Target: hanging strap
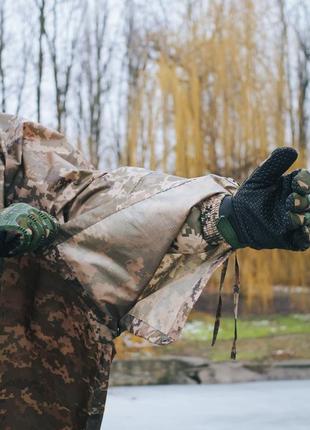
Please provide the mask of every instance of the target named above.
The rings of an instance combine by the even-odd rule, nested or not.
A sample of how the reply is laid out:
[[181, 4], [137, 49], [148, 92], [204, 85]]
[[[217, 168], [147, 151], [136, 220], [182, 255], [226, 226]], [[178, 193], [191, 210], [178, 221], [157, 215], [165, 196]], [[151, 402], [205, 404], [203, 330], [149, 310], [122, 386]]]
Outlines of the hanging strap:
[[216, 314], [216, 319], [214, 325], [212, 341], [212, 346], [214, 346], [217, 338], [218, 333], [220, 326], [220, 322], [222, 310], [222, 293], [224, 282], [226, 275], [228, 264], [228, 259], [229, 261], [228, 257], [223, 264], [221, 274], [219, 290], [219, 299]]
[[231, 353], [231, 359], [235, 360], [237, 355], [236, 345], [238, 336], [237, 330], [238, 312], [239, 299], [240, 291], [240, 271], [237, 253], [235, 253], [235, 280], [233, 288], [233, 292], [234, 312], [234, 336], [232, 348]]
[[[238, 334], [237, 336], [238, 305], [239, 304], [240, 284], [240, 271], [239, 264], [237, 256], [237, 252], [235, 252], [235, 263], [234, 267], [235, 271], [235, 279], [233, 287], [234, 314], [234, 332], [233, 343], [231, 351], [231, 359], [236, 359], [237, 353], [236, 346]], [[212, 346], [216, 345], [215, 344], [220, 326], [220, 322], [222, 313], [222, 292], [227, 271], [228, 264], [229, 258], [223, 264], [220, 281], [219, 292], [219, 299], [216, 313], [216, 317], [214, 325], [212, 341]]]

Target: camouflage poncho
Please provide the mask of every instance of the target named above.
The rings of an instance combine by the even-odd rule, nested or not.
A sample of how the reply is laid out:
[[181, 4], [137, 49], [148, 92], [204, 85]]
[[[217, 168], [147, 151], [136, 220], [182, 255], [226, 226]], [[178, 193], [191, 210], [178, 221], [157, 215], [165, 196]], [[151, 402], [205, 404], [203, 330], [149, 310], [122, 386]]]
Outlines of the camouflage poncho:
[[[193, 305], [213, 272], [231, 253], [230, 247], [222, 241], [217, 242], [212, 239], [212, 220], [220, 199], [225, 194], [234, 192], [236, 185], [232, 180], [213, 175], [191, 179], [182, 178], [138, 168], [122, 167], [110, 172], [96, 171], [76, 150], [72, 149], [62, 135], [38, 125], [0, 114], [1, 143], [0, 170], [0, 206], [5, 207], [16, 202], [24, 202], [52, 214], [61, 223], [61, 233], [56, 243], [42, 254], [6, 259], [1, 281], [1, 296], [0, 423], [3, 430], [30, 430], [42, 428], [46, 430], [99, 430], [105, 402], [110, 364], [114, 354], [113, 340], [124, 328], [157, 344], [167, 344], [177, 338]], [[198, 207], [199, 202], [207, 202], [210, 213], [210, 239], [202, 236]]]

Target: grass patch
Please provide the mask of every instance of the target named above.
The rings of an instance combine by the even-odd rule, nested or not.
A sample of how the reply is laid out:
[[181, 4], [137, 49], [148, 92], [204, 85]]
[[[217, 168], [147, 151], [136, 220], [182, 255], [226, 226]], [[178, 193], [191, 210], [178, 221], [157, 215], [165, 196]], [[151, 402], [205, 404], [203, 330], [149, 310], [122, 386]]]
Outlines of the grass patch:
[[[276, 361], [290, 359], [310, 359], [310, 314], [292, 314], [287, 316], [275, 315], [263, 316], [245, 319], [241, 318], [238, 322], [238, 340], [237, 347], [239, 360], [259, 362]], [[234, 323], [232, 318], [223, 317], [216, 345], [211, 347], [211, 342], [213, 330], [214, 317], [203, 313], [196, 313], [192, 314], [183, 331], [181, 338], [175, 343], [162, 347], [152, 345], [145, 341], [132, 335], [125, 333], [116, 341], [117, 359], [170, 356], [197, 356], [216, 361], [225, 361], [230, 359], [230, 353], [233, 335]]]
[[[294, 314], [285, 316], [277, 315], [252, 318], [250, 319], [238, 319], [238, 339], [252, 339], [273, 336], [291, 334], [310, 334], [310, 314]], [[214, 322], [214, 317], [200, 313], [195, 313], [186, 325], [183, 331], [182, 339], [190, 341], [209, 341], [212, 337]], [[218, 340], [229, 340], [233, 338], [234, 322], [232, 318], [223, 317], [218, 335]]]

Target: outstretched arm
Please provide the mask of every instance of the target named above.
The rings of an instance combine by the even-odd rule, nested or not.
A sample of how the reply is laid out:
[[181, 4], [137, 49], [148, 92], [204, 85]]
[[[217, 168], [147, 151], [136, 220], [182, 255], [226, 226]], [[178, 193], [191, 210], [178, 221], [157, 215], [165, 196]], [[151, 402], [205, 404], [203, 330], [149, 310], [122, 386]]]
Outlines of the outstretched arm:
[[193, 208], [172, 245], [170, 252], [178, 252], [186, 254], [202, 252], [223, 243], [232, 250], [240, 248], [249, 247], [256, 249], [267, 249], [274, 248], [298, 251], [304, 251], [310, 247], [310, 172], [305, 169], [297, 169], [289, 174], [283, 175], [297, 158], [297, 152], [291, 148], [283, 147], [275, 150], [250, 176], [234, 193], [222, 193], [211, 196]]

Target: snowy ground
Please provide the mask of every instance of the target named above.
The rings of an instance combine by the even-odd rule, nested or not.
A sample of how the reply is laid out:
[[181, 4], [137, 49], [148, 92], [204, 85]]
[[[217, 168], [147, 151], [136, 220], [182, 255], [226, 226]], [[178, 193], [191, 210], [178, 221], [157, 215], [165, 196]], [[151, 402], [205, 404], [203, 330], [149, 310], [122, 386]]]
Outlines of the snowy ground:
[[240, 384], [219, 385], [155, 386], [110, 388], [106, 411], [101, 430], [234, 430], [310, 430], [310, 381], [278, 381], [276, 382], [260, 382]]

